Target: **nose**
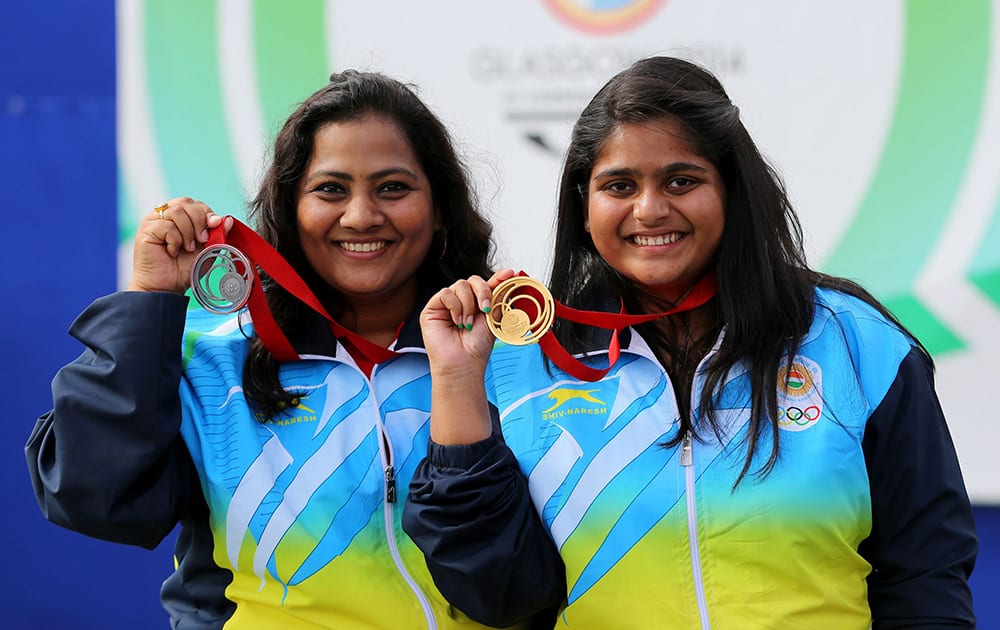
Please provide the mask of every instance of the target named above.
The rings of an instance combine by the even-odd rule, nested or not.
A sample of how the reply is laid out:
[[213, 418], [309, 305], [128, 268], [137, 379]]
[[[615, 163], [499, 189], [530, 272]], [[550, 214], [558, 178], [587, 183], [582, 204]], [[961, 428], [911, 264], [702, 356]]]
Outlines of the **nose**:
[[651, 189], [646, 189], [634, 200], [632, 212], [637, 221], [645, 225], [655, 225], [670, 215], [671, 211], [670, 200], [658, 191]]
[[344, 211], [339, 220], [342, 227], [358, 231], [363, 231], [383, 225], [385, 221], [385, 216], [374, 198], [366, 195], [355, 195], [344, 205]]

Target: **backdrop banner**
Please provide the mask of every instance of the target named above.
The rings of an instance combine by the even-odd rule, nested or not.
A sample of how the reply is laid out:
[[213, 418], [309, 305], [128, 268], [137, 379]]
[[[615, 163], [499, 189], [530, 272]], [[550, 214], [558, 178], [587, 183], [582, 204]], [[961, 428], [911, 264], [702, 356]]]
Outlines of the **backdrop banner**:
[[659, 53], [685, 57], [709, 67], [723, 80], [753, 137], [784, 178], [805, 229], [812, 262], [826, 271], [861, 281], [902, 318], [936, 356], [938, 387], [974, 502], [1000, 504], [1000, 475], [994, 462], [1000, 424], [990, 418], [1000, 350], [1000, 129], [1000, 0], [972, 0], [947, 6], [923, 1], [807, 3], [785, 0], [739, 3], [723, 0], [539, 0], [534, 2], [458, 3], [447, 0], [296, 0], [118, 0], [120, 279], [129, 276], [132, 236], [141, 217], [163, 199], [185, 194], [205, 201], [221, 214], [244, 215], [278, 126], [296, 104], [325, 83], [330, 72], [347, 68], [382, 71], [413, 84], [457, 138], [497, 232], [501, 263], [543, 278], [548, 276], [558, 175], [572, 123], [585, 103], [610, 76], [638, 58]]

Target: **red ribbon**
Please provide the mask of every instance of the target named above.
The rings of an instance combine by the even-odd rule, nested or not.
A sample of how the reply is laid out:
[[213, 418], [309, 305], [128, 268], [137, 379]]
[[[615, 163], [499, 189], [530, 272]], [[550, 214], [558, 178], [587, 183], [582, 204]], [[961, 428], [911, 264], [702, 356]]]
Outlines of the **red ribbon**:
[[650, 321], [699, 307], [715, 296], [717, 289], [714, 272], [709, 272], [700, 279], [677, 306], [665, 312], [639, 315], [578, 310], [555, 301], [555, 316], [575, 322], [612, 330], [613, 332], [608, 350], [608, 367], [603, 369], [594, 368], [586, 365], [571, 355], [559, 342], [551, 329], [543, 335], [539, 342], [542, 351], [553, 363], [575, 378], [590, 382], [600, 380], [610, 371], [620, 357], [620, 348], [619, 333], [625, 327]]
[[372, 363], [381, 363], [397, 355], [397, 353], [372, 342], [338, 323], [325, 309], [305, 282], [275, 249], [254, 231], [234, 217], [227, 217], [232, 219], [232, 226], [227, 235], [222, 225], [211, 230], [206, 247], [223, 244], [228, 244], [240, 250], [251, 260], [253, 277], [248, 306], [256, 333], [264, 345], [280, 363], [298, 360], [298, 354], [276, 322], [267, 304], [258, 272], [258, 266], [277, 283], [328, 321], [335, 336], [339, 339], [348, 341]]

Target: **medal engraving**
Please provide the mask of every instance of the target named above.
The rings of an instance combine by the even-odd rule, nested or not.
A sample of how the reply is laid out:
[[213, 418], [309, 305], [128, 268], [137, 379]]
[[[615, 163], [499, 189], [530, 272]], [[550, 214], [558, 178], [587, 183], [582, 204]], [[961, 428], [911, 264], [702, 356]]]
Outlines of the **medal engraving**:
[[505, 339], [510, 338], [518, 339], [523, 338], [528, 331], [530, 323], [527, 316], [523, 311], [517, 310], [507, 310], [500, 322], [500, 329]]
[[217, 314], [225, 314], [237, 311], [244, 307], [249, 299], [252, 283], [252, 262], [238, 249], [229, 245], [221, 244], [205, 248], [196, 259], [191, 269], [191, 287], [194, 298], [204, 309]]
[[227, 272], [220, 281], [219, 287], [222, 297], [233, 302], [237, 302], [241, 300], [246, 290], [246, 283], [243, 277], [234, 272]]
[[554, 319], [554, 302], [549, 291], [543, 284], [529, 277], [517, 276], [500, 283], [494, 290], [491, 309], [486, 319], [488, 326], [496, 338], [510, 345], [525, 345], [538, 342], [550, 328]]

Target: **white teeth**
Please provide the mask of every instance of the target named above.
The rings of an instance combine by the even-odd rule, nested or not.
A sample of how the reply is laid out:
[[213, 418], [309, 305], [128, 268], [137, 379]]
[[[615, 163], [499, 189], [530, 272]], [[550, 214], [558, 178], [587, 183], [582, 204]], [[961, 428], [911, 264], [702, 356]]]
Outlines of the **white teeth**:
[[652, 246], [663, 245], [675, 242], [679, 240], [685, 236], [681, 233], [675, 232], [666, 235], [650, 236], [637, 235], [632, 237], [632, 239], [637, 245], [644, 246]]
[[339, 242], [339, 246], [344, 249], [351, 252], [371, 252], [379, 250], [387, 246], [387, 242], [383, 241], [358, 243], [357, 242]]

